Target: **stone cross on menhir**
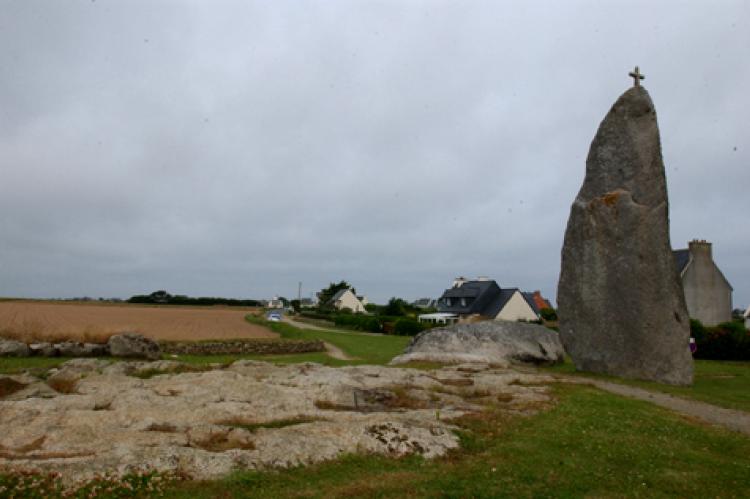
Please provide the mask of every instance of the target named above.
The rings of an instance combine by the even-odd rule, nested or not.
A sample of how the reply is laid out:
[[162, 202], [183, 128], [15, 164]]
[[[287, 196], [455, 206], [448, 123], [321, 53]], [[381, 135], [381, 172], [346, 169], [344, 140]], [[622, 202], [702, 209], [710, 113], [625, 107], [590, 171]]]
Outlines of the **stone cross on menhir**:
[[633, 77], [634, 81], [634, 86], [640, 86], [640, 80], [646, 79], [645, 78], [645, 76], [640, 73], [639, 68], [637, 65], [634, 70], [634, 71], [630, 72], [628, 76]]

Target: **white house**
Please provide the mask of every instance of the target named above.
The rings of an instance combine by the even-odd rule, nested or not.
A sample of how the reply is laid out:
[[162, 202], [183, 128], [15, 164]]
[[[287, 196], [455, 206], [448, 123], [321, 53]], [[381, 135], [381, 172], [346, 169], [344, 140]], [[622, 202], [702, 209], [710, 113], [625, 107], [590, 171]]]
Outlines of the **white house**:
[[342, 310], [346, 308], [350, 309], [353, 313], [361, 313], [365, 312], [365, 306], [350, 289], [342, 289], [337, 292], [327, 303], [338, 310]]
[[750, 306], [748, 306], [748, 307], [744, 314], [745, 322], [745, 327], [749, 329], [750, 329]]
[[277, 296], [274, 296], [271, 300], [267, 300], [266, 305], [267, 308], [284, 308], [284, 304], [282, 300]]

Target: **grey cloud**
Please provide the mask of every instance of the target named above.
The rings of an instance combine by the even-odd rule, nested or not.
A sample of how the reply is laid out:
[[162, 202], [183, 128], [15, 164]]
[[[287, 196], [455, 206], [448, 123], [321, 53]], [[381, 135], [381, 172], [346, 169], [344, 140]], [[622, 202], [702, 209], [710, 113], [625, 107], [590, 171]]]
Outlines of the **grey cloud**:
[[508, 2], [199, 2], [51, 1], [8, 3], [0, 28], [0, 175], [0, 296], [126, 296], [164, 287], [175, 292], [250, 297], [295, 294], [300, 279], [306, 294], [334, 280], [347, 279], [378, 302], [393, 296], [437, 296], [455, 274], [490, 275], [506, 285], [540, 290], [554, 298], [562, 239], [569, 208], [582, 180], [588, 145], [607, 109], [629, 84], [626, 72], [639, 63], [659, 114], [670, 195], [673, 245], [679, 248], [696, 236], [714, 241], [716, 258], [735, 287], [735, 304], [750, 303], [744, 194], [750, 179], [745, 127], [750, 69], [743, 61], [750, 42], [748, 6], [742, 2]]

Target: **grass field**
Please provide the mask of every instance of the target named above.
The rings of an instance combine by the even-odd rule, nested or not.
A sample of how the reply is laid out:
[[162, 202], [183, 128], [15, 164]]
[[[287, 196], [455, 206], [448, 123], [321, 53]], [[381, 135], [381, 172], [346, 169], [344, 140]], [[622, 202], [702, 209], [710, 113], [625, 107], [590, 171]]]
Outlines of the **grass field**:
[[344, 362], [342, 364], [386, 364], [394, 357], [402, 353], [411, 338], [402, 336], [362, 334], [351, 332], [323, 331], [308, 329], [303, 329], [281, 322], [270, 322], [248, 314], [247, 319], [251, 324], [268, 327], [283, 338], [296, 339], [319, 339], [337, 346], [349, 355], [359, 360]]
[[185, 482], [172, 487], [165, 497], [182, 498], [234, 497], [442, 497], [449, 498], [482, 497], [747, 497], [750, 490], [750, 439], [740, 435], [695, 424], [647, 403], [623, 398], [581, 386], [558, 386], [554, 389], [560, 403], [555, 408], [528, 418], [511, 417], [497, 410], [466, 416], [457, 421], [462, 442], [462, 448], [432, 462], [413, 457], [401, 459], [373, 456], [350, 456], [330, 463], [275, 472], [239, 472], [227, 479], [213, 482]]
[[158, 340], [198, 340], [266, 337], [277, 337], [267, 329], [251, 324], [244, 320], [250, 309], [242, 307], [203, 307], [151, 306], [124, 304], [111, 304], [67, 302], [19, 301], [0, 301], [0, 336], [18, 339], [22, 341], [58, 341], [68, 339], [97, 342], [105, 341], [112, 334], [123, 331], [135, 331]]

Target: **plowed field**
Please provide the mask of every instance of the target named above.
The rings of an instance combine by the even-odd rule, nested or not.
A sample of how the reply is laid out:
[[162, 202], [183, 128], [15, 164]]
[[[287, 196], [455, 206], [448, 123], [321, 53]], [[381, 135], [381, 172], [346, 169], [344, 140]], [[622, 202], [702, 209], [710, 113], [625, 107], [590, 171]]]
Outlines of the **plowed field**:
[[27, 341], [74, 339], [82, 341], [102, 341], [112, 334], [125, 331], [134, 331], [158, 340], [195, 340], [253, 338], [274, 338], [278, 336], [262, 327], [248, 323], [243, 318], [253, 310], [248, 308], [157, 306], [146, 306], [123, 304], [63, 303], [28, 301], [0, 301], [0, 336], [12, 337]]

